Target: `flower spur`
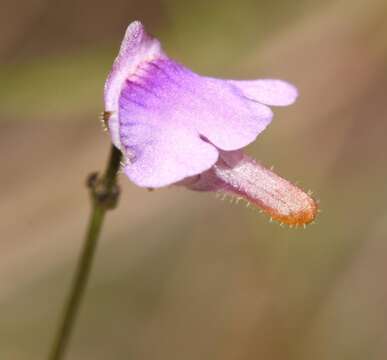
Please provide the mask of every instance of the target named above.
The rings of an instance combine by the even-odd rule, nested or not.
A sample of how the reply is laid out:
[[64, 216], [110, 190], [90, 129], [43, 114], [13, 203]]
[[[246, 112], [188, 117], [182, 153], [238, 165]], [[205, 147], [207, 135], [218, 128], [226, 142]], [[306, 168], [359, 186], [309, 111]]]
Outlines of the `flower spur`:
[[316, 201], [299, 188], [261, 165], [243, 153], [242, 149], [253, 141], [271, 122], [273, 114], [269, 106], [288, 106], [297, 99], [297, 89], [286, 81], [268, 79], [239, 81], [217, 79], [198, 75], [167, 56], [162, 49], [158, 40], [147, 34], [142, 24], [136, 21], [129, 25], [117, 56], [105, 85], [105, 118], [114, 145], [121, 150], [124, 160], [123, 171], [135, 185], [148, 188], [158, 188], [174, 184], [181, 185], [193, 190], [222, 192], [242, 197], [259, 207], [274, 219], [290, 225], [305, 225], [315, 218], [317, 211]]

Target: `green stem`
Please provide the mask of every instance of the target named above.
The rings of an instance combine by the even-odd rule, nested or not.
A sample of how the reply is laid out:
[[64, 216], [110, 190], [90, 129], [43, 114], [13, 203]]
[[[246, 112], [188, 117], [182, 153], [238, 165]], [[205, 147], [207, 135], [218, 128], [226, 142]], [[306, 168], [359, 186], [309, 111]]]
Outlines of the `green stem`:
[[92, 201], [92, 211], [84, 243], [82, 252], [79, 258], [68, 299], [65, 305], [60, 324], [49, 358], [49, 360], [59, 360], [63, 359], [74, 325], [89, 276], [98, 240], [106, 212], [116, 206], [119, 194], [119, 191], [116, 182], [121, 159], [121, 152], [112, 145], [110, 156], [107, 167], [103, 176], [99, 178], [96, 173], [90, 175], [88, 180]]

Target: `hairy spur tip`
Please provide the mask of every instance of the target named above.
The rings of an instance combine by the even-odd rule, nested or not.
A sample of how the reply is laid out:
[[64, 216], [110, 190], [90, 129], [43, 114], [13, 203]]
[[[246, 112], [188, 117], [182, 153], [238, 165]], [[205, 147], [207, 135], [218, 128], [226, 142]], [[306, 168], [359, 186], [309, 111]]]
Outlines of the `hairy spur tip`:
[[270, 221], [274, 220], [292, 227], [296, 227], [306, 225], [314, 221], [319, 211], [318, 204], [312, 196], [310, 191], [306, 192], [297, 186], [284, 179], [272, 171], [264, 167], [249, 157], [245, 155], [240, 161], [232, 166], [225, 164], [215, 166], [214, 169], [218, 187], [221, 186], [223, 191], [245, 199], [250, 203], [254, 205], [270, 216]]

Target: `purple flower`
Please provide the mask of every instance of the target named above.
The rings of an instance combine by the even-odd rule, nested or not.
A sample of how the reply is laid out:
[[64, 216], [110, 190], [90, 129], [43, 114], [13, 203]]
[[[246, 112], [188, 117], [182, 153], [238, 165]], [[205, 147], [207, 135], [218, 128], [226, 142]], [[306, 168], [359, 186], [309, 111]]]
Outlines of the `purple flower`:
[[142, 24], [136, 21], [129, 25], [117, 57], [105, 85], [105, 113], [113, 144], [122, 151], [125, 162], [123, 170], [130, 180], [141, 187], [158, 188], [174, 184], [183, 185], [193, 190], [208, 191], [221, 191], [246, 198], [270, 214], [274, 219], [293, 225], [305, 224], [313, 220], [317, 209], [315, 201], [301, 190], [243, 154], [242, 149], [254, 141], [272, 120], [273, 114], [268, 105], [283, 106], [292, 104], [297, 97], [297, 89], [287, 82], [271, 79], [243, 81], [217, 79], [198, 75], [170, 58], [164, 53], [158, 40], [146, 33]]

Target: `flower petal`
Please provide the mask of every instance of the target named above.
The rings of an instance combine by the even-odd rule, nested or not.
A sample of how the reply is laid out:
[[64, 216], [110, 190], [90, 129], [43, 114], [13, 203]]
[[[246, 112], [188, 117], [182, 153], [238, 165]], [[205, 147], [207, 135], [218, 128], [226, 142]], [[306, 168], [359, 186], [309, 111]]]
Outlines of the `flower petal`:
[[239, 90], [226, 81], [202, 77], [171, 60], [162, 57], [151, 61], [145, 61], [138, 66], [136, 72], [128, 77], [119, 97], [119, 130], [122, 149], [132, 161], [124, 170], [134, 182], [141, 186], [158, 187], [167, 185], [206, 170], [217, 161], [217, 148], [224, 150], [232, 150], [239, 149], [254, 141], [256, 137], [271, 122], [272, 112], [268, 107], [245, 98]]
[[287, 82], [281, 80], [265, 79], [259, 80], [251, 80], [239, 81], [229, 80], [232, 84], [240, 89], [247, 98], [257, 101], [263, 104], [277, 106], [285, 106], [293, 104], [298, 96], [298, 91], [294, 86]]
[[161, 48], [159, 41], [146, 33], [142, 24], [138, 21], [133, 21], [128, 27], [121, 45], [119, 53], [113, 64], [112, 70], [109, 75], [105, 84], [104, 93], [105, 107], [105, 111], [111, 113], [108, 123], [109, 129], [113, 139], [113, 143], [120, 148], [119, 137], [119, 123], [117, 118], [118, 100], [125, 81], [131, 74], [136, 72], [137, 68], [142, 62], [165, 56]]
[[133, 154], [132, 160], [124, 168], [125, 174], [136, 184], [143, 187], [156, 188], [166, 186], [179, 181], [187, 177], [198, 174], [210, 168], [218, 159], [218, 150], [210, 144], [201, 140], [198, 136], [194, 136], [190, 130], [179, 126], [171, 128], [162, 126], [158, 128], [155, 124], [135, 124], [125, 128], [125, 135], [120, 139], [128, 154], [128, 152]]

